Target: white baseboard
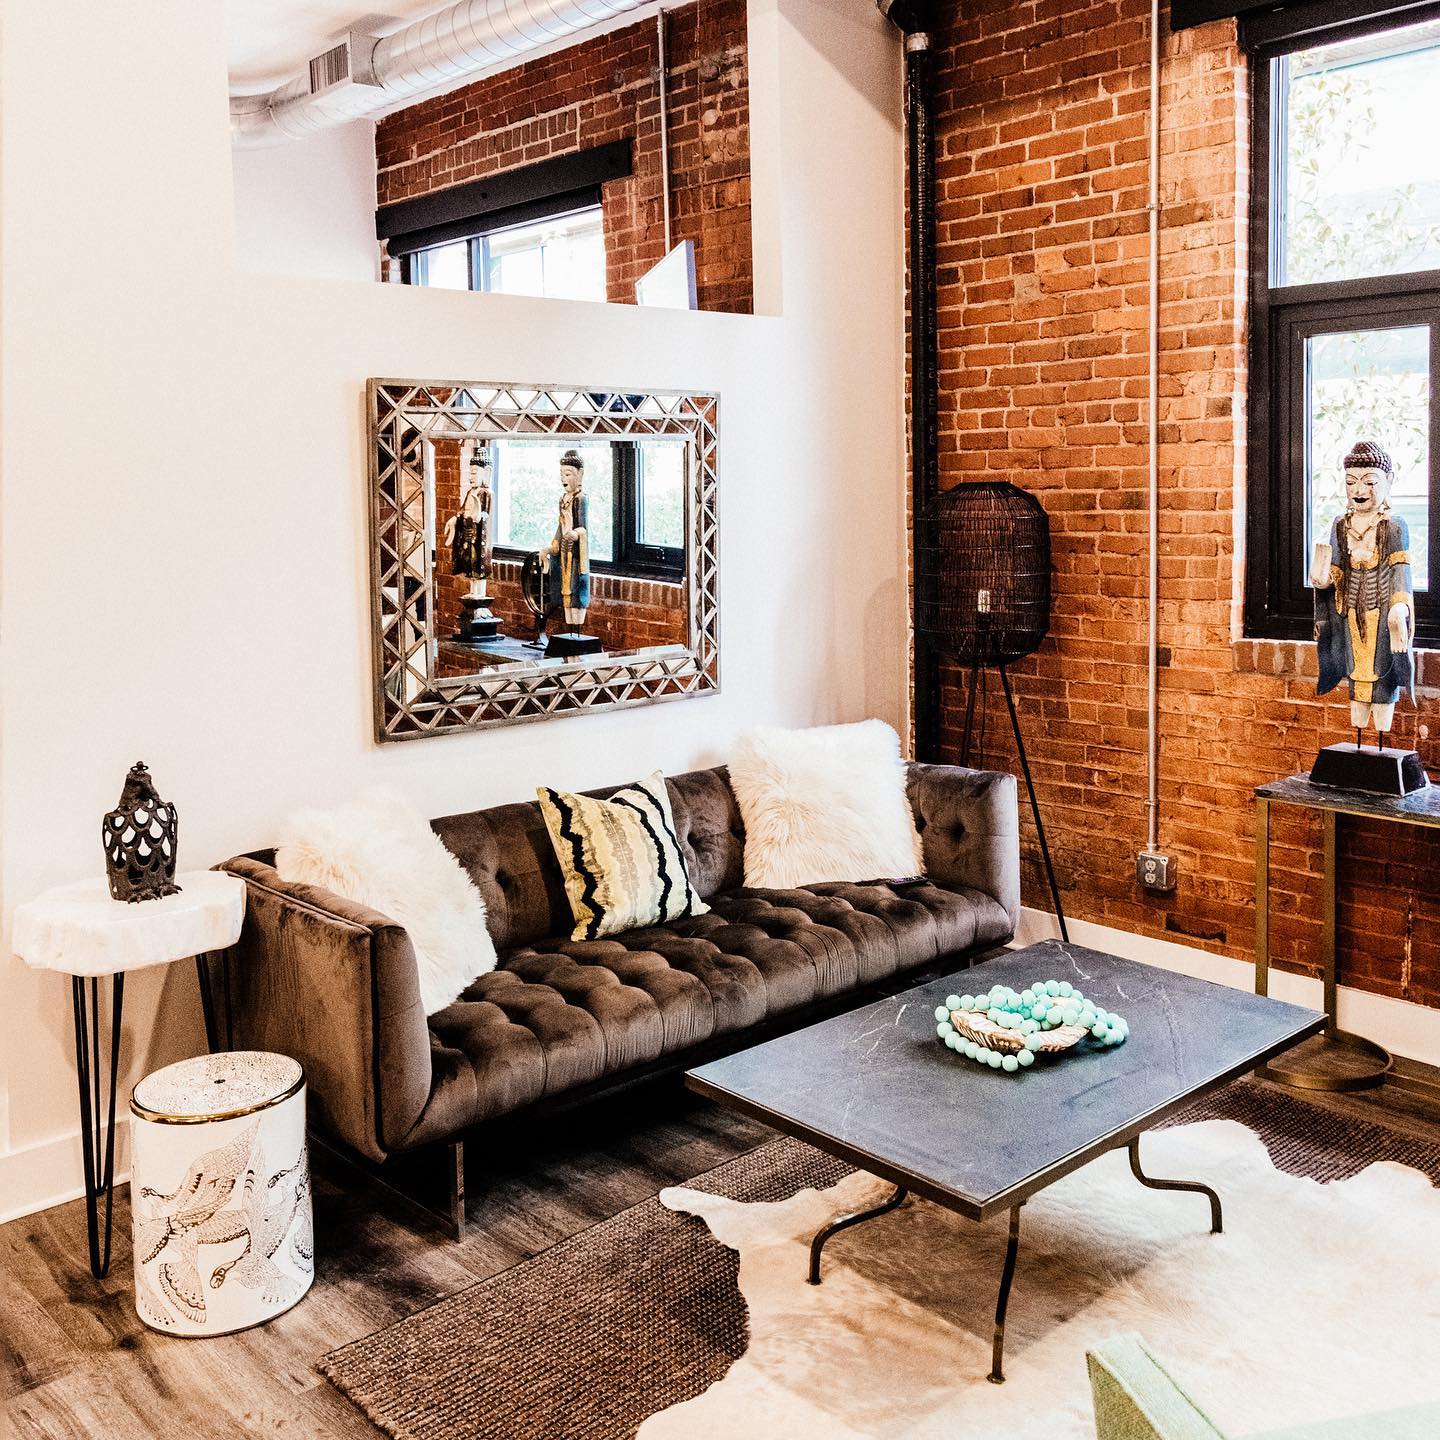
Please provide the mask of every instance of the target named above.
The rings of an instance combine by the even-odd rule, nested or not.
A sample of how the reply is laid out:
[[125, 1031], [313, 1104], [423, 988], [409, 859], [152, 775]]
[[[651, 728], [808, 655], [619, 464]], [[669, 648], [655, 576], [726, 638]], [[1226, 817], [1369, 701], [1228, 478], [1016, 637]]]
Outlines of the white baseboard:
[[[0, 1154], [0, 1223], [19, 1218], [83, 1196], [83, 1155], [79, 1129], [74, 1133], [57, 1136], [16, 1151]], [[130, 1117], [117, 1115], [115, 1135], [115, 1182], [117, 1186], [128, 1182]]]
[[[1340, 1026], [1379, 1043], [1397, 1055], [1440, 1067], [1440, 1010], [1342, 986], [1337, 994]], [[1254, 991], [1254, 966], [1252, 961], [1240, 960], [1154, 937], [1140, 935], [1085, 921], [1070, 919], [1068, 925], [1072, 940], [1093, 949], [1241, 989]], [[1318, 1009], [1323, 1008], [1323, 988], [1320, 980], [1271, 969], [1269, 993], [1280, 999]], [[1059, 930], [1053, 914], [1023, 906], [1013, 947], [1019, 947], [1058, 936]]]

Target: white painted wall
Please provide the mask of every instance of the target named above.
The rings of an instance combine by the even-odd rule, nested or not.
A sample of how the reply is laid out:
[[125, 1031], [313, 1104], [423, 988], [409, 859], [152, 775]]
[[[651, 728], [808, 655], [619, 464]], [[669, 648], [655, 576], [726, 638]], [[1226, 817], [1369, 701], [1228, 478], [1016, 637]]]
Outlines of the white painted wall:
[[234, 257], [236, 266], [254, 272], [330, 279], [377, 280], [379, 267], [375, 230], [376, 174], [373, 121], [361, 121], [284, 145], [233, 151]]
[[[757, 292], [779, 314], [750, 317], [640, 310], [250, 273], [236, 265], [232, 211], [237, 193], [255, 199], [254, 172], [232, 184], [220, 0], [57, 0], [5, 9], [0, 84], [0, 850], [0, 1217], [49, 1203], [80, 1187], [67, 983], [7, 958], [12, 908], [48, 885], [100, 873], [99, 823], [131, 762], [143, 757], [182, 814], [181, 866], [200, 867], [270, 840], [292, 806], [334, 801], [373, 781], [399, 785], [429, 814], [522, 798], [539, 781], [576, 788], [721, 761], [738, 733], [757, 722], [800, 725], [880, 715], [904, 728], [900, 53], [870, 0], [751, 0]], [[363, 383], [369, 375], [573, 381], [595, 386], [717, 388], [721, 393], [723, 693], [713, 698], [380, 748], [370, 738]], [[124, 1037], [126, 1079], [201, 1046], [193, 969], [182, 965], [131, 980]], [[272, 189], [272, 237], [308, 235], [315, 201], [297, 175]], [[248, 263], [268, 245], [252, 203], [241, 233]]]

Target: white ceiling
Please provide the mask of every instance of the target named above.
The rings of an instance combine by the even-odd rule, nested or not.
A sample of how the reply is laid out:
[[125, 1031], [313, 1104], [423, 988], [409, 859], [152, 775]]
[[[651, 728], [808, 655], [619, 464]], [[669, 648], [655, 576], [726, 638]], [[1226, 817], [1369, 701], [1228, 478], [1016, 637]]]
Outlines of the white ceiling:
[[339, 33], [352, 28], [383, 35], [445, 6], [450, 0], [389, 0], [385, 14], [377, 14], [352, 0], [225, 0], [228, 65], [232, 93], [266, 92], [289, 79]]

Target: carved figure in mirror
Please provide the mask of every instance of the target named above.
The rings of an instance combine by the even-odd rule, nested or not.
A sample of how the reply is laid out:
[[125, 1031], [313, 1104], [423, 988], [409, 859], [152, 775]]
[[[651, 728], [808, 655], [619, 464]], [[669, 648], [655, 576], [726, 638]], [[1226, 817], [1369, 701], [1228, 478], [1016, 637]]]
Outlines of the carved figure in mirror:
[[1361, 759], [1365, 729], [1373, 723], [1377, 737], [1375, 755], [1384, 754], [1398, 696], [1413, 693], [1414, 608], [1407, 523], [1389, 507], [1394, 467], [1389, 454], [1374, 441], [1357, 441], [1343, 461], [1347, 508], [1332, 524], [1329, 543], [1317, 542], [1311, 566], [1319, 676], [1318, 694], [1327, 694], [1343, 681], [1349, 685], [1351, 722], [1356, 732], [1355, 745], [1325, 747], [1311, 776], [1319, 782], [1401, 794], [1426, 782], [1414, 752], [1393, 752], [1379, 765]]
[[551, 636], [547, 648], [547, 654], [566, 657], [598, 652], [602, 647], [598, 638], [581, 632], [590, 603], [590, 565], [587, 517], [588, 504], [583, 488], [584, 460], [573, 448], [562, 455], [559, 465], [562, 491], [559, 501], [556, 531], [544, 554], [546, 574], [545, 595], [561, 612], [567, 630]]
[[462, 613], [458, 638], [470, 642], [496, 638], [501, 632], [500, 622], [490, 610], [488, 585], [493, 573], [493, 520], [492, 459], [489, 444], [473, 443], [466, 446], [462, 463], [465, 485], [459, 512], [447, 521], [443, 539], [450, 552], [453, 574], [471, 579], [469, 594], [461, 600]]

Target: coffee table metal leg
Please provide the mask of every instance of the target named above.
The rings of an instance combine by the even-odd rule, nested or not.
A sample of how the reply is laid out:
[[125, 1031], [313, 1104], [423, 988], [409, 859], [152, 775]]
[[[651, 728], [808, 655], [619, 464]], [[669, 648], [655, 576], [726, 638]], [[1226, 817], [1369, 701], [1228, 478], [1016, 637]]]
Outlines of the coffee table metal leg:
[[1145, 1174], [1141, 1168], [1138, 1136], [1130, 1142], [1128, 1147], [1130, 1167], [1135, 1178], [1145, 1187], [1161, 1190], [1191, 1192], [1203, 1194], [1209, 1199], [1211, 1212], [1211, 1233], [1223, 1233], [1221, 1201], [1216, 1191], [1203, 1183], [1156, 1179]]
[[821, 1284], [820, 1262], [822, 1250], [827, 1240], [837, 1233], [867, 1220], [879, 1217], [895, 1209], [907, 1198], [908, 1192], [905, 1187], [897, 1185], [891, 1196], [875, 1207], [841, 1216], [817, 1232], [811, 1241], [808, 1283], [815, 1285]]
[[1017, 1260], [1018, 1250], [1021, 1206], [1016, 1205], [1010, 1212], [1009, 1236], [996, 1309], [994, 1335], [992, 1349], [992, 1369], [987, 1378], [994, 1384], [1004, 1383], [1003, 1364], [1003, 1354], [1007, 1308]]

